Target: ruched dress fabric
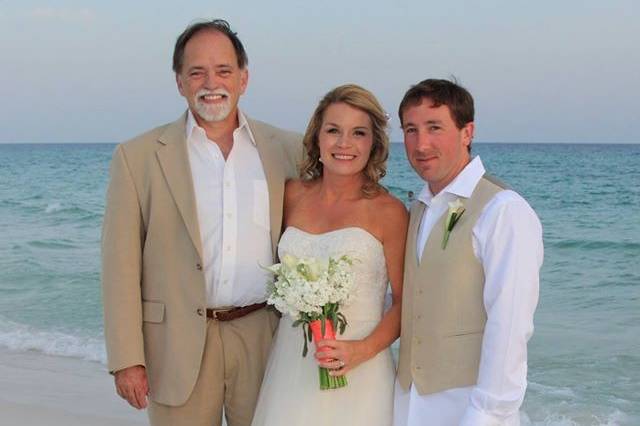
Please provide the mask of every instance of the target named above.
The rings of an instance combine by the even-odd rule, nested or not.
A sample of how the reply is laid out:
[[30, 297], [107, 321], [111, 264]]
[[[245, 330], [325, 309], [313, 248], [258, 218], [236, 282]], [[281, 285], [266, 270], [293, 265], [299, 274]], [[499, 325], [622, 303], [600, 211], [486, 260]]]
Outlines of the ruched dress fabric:
[[[301, 327], [292, 327], [293, 319], [285, 314], [281, 319], [273, 345], [261, 390], [252, 426], [324, 426], [328, 425], [363, 426], [390, 426], [392, 421], [394, 376], [394, 366], [390, 349], [386, 349], [346, 374], [348, 385], [343, 388], [328, 390], [319, 390], [318, 366], [314, 357], [315, 347], [312, 343], [307, 357], [302, 357], [303, 343]], [[369, 335], [381, 321], [388, 282], [387, 272], [382, 244], [371, 234], [362, 228], [351, 227], [320, 234], [313, 234], [288, 226], [281, 238], [278, 250], [281, 259], [286, 253], [298, 257], [311, 257], [318, 259], [337, 258], [345, 254], [353, 258], [354, 285], [351, 291], [349, 304], [341, 308], [349, 323], [344, 333], [337, 336], [338, 340], [360, 339]]]

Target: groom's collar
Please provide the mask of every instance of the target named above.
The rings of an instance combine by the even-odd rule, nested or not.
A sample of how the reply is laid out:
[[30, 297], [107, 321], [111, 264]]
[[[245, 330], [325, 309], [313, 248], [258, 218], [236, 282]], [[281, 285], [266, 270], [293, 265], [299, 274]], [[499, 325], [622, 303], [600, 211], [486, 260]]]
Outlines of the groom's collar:
[[[438, 195], [445, 193], [464, 198], [469, 198], [480, 180], [486, 171], [479, 156], [475, 156], [455, 178]], [[426, 183], [419, 195], [417, 199], [429, 207], [434, 197], [429, 188], [428, 182]]]

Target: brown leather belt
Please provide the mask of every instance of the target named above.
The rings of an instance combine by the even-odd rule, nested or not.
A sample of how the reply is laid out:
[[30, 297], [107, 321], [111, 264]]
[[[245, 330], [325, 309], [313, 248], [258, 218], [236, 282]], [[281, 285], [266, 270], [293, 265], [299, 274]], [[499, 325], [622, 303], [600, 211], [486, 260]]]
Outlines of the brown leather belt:
[[206, 308], [206, 314], [207, 318], [212, 319], [219, 321], [230, 321], [235, 319], [240, 318], [246, 315], [262, 308], [266, 306], [266, 302], [261, 302], [263, 303], [259, 303], [241, 307], [237, 307], [216, 309]]

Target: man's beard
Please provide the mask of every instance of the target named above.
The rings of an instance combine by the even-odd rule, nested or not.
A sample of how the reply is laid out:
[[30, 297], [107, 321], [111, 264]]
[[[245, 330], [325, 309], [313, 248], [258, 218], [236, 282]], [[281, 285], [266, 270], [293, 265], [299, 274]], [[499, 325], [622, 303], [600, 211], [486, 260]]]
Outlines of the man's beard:
[[[207, 89], [200, 89], [194, 97], [195, 112], [206, 122], [217, 122], [225, 120], [229, 115], [232, 109], [231, 98], [230, 94], [224, 89], [209, 90]], [[212, 105], [206, 103], [200, 98], [206, 95], [224, 95], [225, 97], [223, 103]]]

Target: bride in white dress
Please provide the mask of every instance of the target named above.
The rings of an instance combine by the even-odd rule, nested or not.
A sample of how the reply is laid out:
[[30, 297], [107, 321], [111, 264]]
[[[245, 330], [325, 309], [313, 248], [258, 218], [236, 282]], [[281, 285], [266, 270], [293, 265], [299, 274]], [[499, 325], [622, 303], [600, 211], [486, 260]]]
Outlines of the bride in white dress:
[[[379, 185], [378, 181], [385, 173], [388, 153], [387, 120], [385, 113], [373, 95], [359, 86], [345, 85], [332, 90], [322, 100], [313, 115], [304, 138], [307, 155], [301, 171], [301, 181], [288, 181], [285, 193], [284, 230], [278, 250], [281, 259], [284, 254], [322, 259], [347, 255], [354, 259], [353, 270], [355, 277], [350, 303], [341, 309], [348, 321], [347, 330], [334, 341], [320, 341], [318, 347], [329, 346], [324, 351], [302, 357], [303, 338], [301, 327], [291, 327], [294, 319], [283, 315], [278, 329], [263, 382], [252, 425], [261, 426], [303, 425], [388, 426], [392, 424], [393, 390], [395, 373], [389, 346], [399, 335], [404, 248], [408, 216], [404, 205]], [[348, 386], [339, 389], [319, 390], [318, 366], [329, 368], [336, 375], [347, 375]], [[392, 290], [392, 306], [383, 312], [385, 294], [389, 283]]]

